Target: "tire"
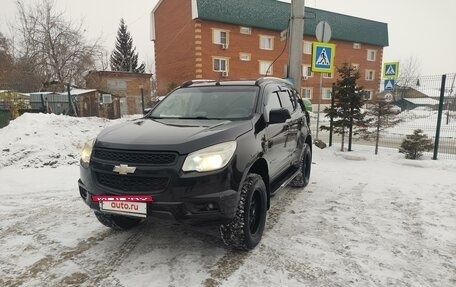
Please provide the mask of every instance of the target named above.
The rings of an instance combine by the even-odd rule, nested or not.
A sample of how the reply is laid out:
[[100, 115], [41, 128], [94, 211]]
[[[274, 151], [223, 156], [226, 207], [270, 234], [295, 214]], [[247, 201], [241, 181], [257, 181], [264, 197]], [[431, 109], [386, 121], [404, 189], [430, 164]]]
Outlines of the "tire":
[[302, 152], [301, 159], [299, 162], [300, 166], [299, 167], [300, 172], [299, 173], [289, 184], [291, 187], [295, 187], [302, 188], [307, 186], [309, 182], [311, 169], [312, 159], [312, 155], [310, 147], [308, 144], [304, 144], [303, 150]]
[[225, 244], [232, 248], [242, 250], [252, 250], [260, 241], [265, 227], [267, 208], [267, 193], [265, 185], [260, 175], [254, 174], [249, 174], [243, 183], [240, 194], [240, 199], [238, 204], [236, 213], [232, 221], [227, 224], [222, 224], [220, 228], [222, 238]]
[[132, 228], [136, 226], [143, 221], [141, 220], [143, 219], [136, 218], [132, 218], [124, 216], [118, 215], [108, 214], [95, 211], [95, 215], [99, 222], [106, 226], [111, 228], [115, 230], [127, 230]]

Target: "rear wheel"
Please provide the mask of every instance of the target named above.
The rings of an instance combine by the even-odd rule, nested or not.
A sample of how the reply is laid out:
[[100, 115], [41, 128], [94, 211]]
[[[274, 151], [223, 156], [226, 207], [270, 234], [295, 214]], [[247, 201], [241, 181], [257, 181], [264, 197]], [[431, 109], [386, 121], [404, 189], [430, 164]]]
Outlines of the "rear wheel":
[[304, 145], [300, 161], [299, 162], [300, 166], [299, 167], [299, 172], [297, 176], [289, 183], [290, 186], [295, 187], [302, 187], [300, 188], [307, 186], [309, 182], [311, 169], [312, 159], [312, 155], [310, 147], [308, 144], [304, 144]]
[[140, 223], [141, 223], [142, 219], [138, 218], [134, 218], [118, 215], [108, 214], [95, 211], [95, 215], [100, 223], [115, 230], [127, 230], [132, 228], [136, 226]]
[[235, 216], [230, 223], [221, 225], [221, 235], [223, 240], [227, 246], [237, 249], [246, 250], [252, 250], [260, 241], [264, 230], [267, 210], [267, 197], [266, 188], [261, 176], [254, 174], [249, 174], [243, 184], [241, 190], [240, 198]]

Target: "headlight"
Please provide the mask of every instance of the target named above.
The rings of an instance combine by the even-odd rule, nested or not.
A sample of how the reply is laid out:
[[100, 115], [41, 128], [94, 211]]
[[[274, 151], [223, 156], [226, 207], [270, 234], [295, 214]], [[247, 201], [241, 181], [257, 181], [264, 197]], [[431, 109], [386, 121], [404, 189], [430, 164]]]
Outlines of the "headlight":
[[211, 146], [189, 154], [185, 160], [182, 169], [184, 171], [193, 171], [204, 172], [216, 170], [225, 167], [232, 157], [235, 151], [237, 146], [236, 141], [227, 142]]
[[81, 162], [84, 164], [88, 165], [89, 163], [95, 140], [96, 139], [91, 139], [93, 140], [88, 141], [85, 143], [81, 153]]

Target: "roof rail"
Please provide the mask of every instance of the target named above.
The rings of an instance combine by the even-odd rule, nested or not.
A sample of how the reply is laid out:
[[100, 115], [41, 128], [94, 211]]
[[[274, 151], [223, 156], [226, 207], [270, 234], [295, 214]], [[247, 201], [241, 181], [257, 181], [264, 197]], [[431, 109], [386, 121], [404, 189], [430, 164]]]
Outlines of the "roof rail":
[[258, 79], [257, 79], [255, 83], [255, 85], [258, 85], [265, 82], [273, 80], [274, 81], [280, 81], [280, 82], [292, 85], [292, 83], [287, 79], [280, 78], [274, 77], [262, 77]]
[[198, 80], [190, 80], [183, 83], [178, 87], [183, 88], [193, 85], [194, 84], [200, 83], [202, 83], [217, 82], [214, 80], [204, 79], [200, 79]]

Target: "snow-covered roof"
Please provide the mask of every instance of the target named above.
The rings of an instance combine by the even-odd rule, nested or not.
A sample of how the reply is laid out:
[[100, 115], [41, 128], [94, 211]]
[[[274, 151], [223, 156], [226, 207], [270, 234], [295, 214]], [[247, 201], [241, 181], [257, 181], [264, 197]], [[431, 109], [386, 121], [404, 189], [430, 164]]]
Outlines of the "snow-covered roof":
[[[440, 98], [440, 88], [431, 88], [423, 86], [414, 86], [413, 89], [432, 98]], [[455, 91], [451, 91], [451, 87], [447, 87], [445, 90], [444, 97], [455, 97]]]
[[405, 98], [402, 100], [404, 100], [416, 105], [438, 105], [439, 103], [440, 102], [432, 98]]
[[33, 95], [46, 95], [53, 94], [57, 94], [59, 93], [49, 92], [32, 92], [28, 94]]
[[[71, 95], [77, 96], [80, 95], [97, 91], [96, 89], [77, 89], [75, 88], [70, 90]], [[67, 95], [69, 93], [66, 91], [59, 94], [63, 95]]]

